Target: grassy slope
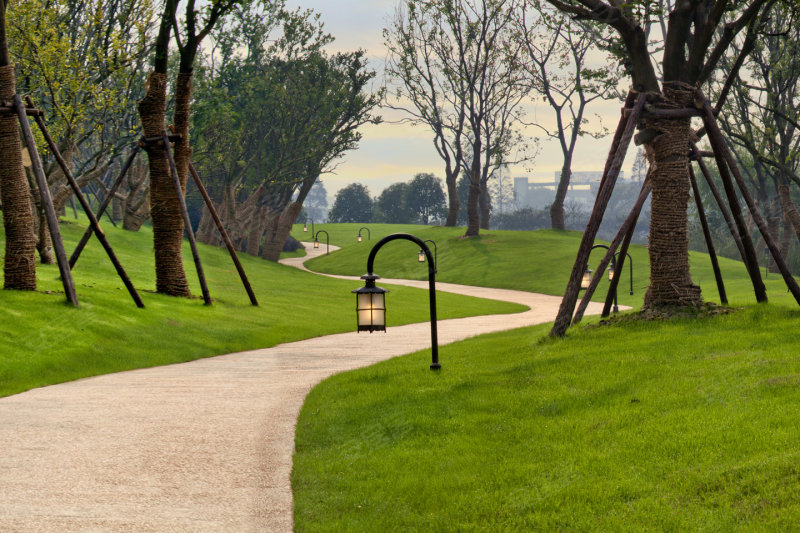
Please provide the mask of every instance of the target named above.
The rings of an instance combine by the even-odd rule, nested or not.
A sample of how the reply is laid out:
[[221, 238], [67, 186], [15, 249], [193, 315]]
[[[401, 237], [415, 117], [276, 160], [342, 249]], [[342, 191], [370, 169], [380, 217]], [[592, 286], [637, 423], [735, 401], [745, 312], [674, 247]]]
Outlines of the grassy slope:
[[800, 400], [800, 369], [795, 331], [800, 312], [779, 306], [756, 306], [724, 317], [572, 330], [565, 340], [542, 340], [547, 325], [486, 336], [443, 347], [441, 373], [428, 372], [422, 352], [330, 378], [311, 392], [299, 418], [293, 476], [296, 531], [339, 531], [728, 530], [794, 530], [800, 518], [797, 405]]
[[[151, 231], [146, 227], [136, 234], [104, 226], [109, 239], [148, 308], [137, 310], [96, 239], [90, 242], [73, 272], [82, 308], [76, 310], [65, 304], [56, 266], [38, 266], [39, 292], [0, 291], [0, 397], [36, 387], [114, 371], [180, 362], [230, 352], [265, 347], [285, 342], [354, 329], [354, 296], [349, 292], [360, 284], [354, 282], [329, 279], [243, 255], [242, 261], [261, 305], [257, 308], [252, 307], [225, 250], [200, 245], [200, 250], [214, 305], [206, 308], [201, 299], [177, 299], [144, 291], [155, 288]], [[391, 323], [398, 324], [428, 320], [427, 291], [392, 286]], [[521, 306], [444, 294], [437, 299], [441, 318], [522, 310]], [[61, 224], [67, 250], [71, 252], [85, 227], [72, 221]], [[184, 252], [185, 263], [194, 295], [200, 293], [188, 245]]]
[[[517, 289], [556, 295], [563, 294], [581, 238], [581, 233], [549, 230], [531, 231], [487, 231], [480, 238], [462, 239], [463, 228], [412, 226], [371, 225], [373, 243], [379, 238], [395, 231], [409, 231], [423, 239], [432, 239], [437, 243], [439, 260], [437, 280], [472, 285]], [[359, 224], [326, 225], [331, 233], [331, 243], [344, 247], [339, 253], [310, 260], [307, 264], [312, 270], [339, 274], [362, 275], [366, 269], [366, 255], [363, 250], [365, 243], [356, 243], [355, 238]], [[380, 276], [416, 279], [426, 279], [427, 269], [417, 263], [417, 248], [412, 242], [398, 241], [386, 245], [376, 257], [375, 270]], [[625, 265], [618, 296], [620, 304], [636, 307], [641, 306], [649, 275], [647, 248], [637, 245], [630, 248], [634, 266], [634, 296], [629, 296], [629, 266]], [[755, 302], [752, 286], [741, 262], [720, 258], [721, 268], [730, 304], [737, 305]], [[693, 281], [700, 285], [707, 301], [720, 302], [709, 259], [706, 254], [692, 252], [690, 258]], [[771, 302], [795, 305], [778, 274], [769, 274], [767, 288]], [[594, 269], [605, 251], [599, 248], [592, 253], [589, 267]], [[594, 300], [604, 300], [608, 282], [604, 279], [595, 295]], [[292, 234], [297, 237], [304, 234], [297, 230]]]

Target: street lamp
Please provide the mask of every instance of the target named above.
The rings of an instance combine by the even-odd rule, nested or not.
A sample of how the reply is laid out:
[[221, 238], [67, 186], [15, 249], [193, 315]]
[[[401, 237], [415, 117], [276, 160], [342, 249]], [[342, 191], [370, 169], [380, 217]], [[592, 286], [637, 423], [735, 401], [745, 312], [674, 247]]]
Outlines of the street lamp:
[[[309, 219], [311, 221], [312, 237], [314, 234], [314, 223], [313, 219]], [[303, 232], [307, 232], [308, 230], [308, 228], [307, 223], [304, 223], [303, 226]]]
[[325, 233], [326, 237], [326, 255], [329, 254], [329, 235], [327, 231], [323, 230], [318, 230], [314, 238], [313, 245], [314, 248], [319, 248], [319, 244], [318, 235], [321, 233]]
[[[617, 252], [611, 256], [609, 268], [608, 269], [608, 278], [610, 282], [613, 282], [616, 267], [616, 263], [619, 253]], [[587, 267], [582, 278], [581, 289], [582, 290], [588, 289], [592, 278], [592, 271]], [[630, 295], [634, 295], [633, 288], [633, 280], [632, 259], [629, 253], [625, 252], [629, 260], [630, 276]], [[617, 297], [617, 286], [613, 286], [614, 291], [613, 296], [614, 301], [613, 308], [613, 312], [616, 313], [619, 311]], [[609, 250], [609, 246], [602, 244], [595, 244], [591, 249], [601, 248]]]
[[361, 277], [365, 282], [365, 286], [352, 291], [357, 296], [357, 319], [358, 331], [385, 331], [385, 319], [386, 311], [384, 295], [386, 290], [375, 286], [375, 280], [380, 279], [373, 271], [375, 257], [379, 249], [388, 242], [399, 239], [409, 240], [419, 245], [428, 260], [429, 286], [429, 296], [431, 323], [432, 364], [430, 366], [430, 370], [439, 370], [441, 366], [438, 359], [438, 341], [435, 290], [435, 261], [425, 242], [410, 234], [402, 233], [396, 233], [383, 238], [371, 249], [367, 262], [367, 274]]
[[587, 290], [589, 287], [592, 279], [592, 275], [593, 271], [587, 267], [584, 272], [581, 283], [580, 290]]
[[385, 319], [386, 315], [385, 300], [384, 294], [390, 291], [375, 285], [375, 280], [379, 279], [379, 276], [367, 274], [360, 278], [365, 280], [365, 286], [350, 292], [357, 294], [357, 331], [367, 331], [371, 333], [374, 331], [386, 331], [386, 323]]
[[[436, 243], [432, 240], [426, 240], [422, 242], [428, 243], [432, 243], [434, 247], [434, 272], [438, 272], [438, 249]], [[425, 255], [424, 250], [420, 249], [418, 253], [418, 262], [425, 262]]]
[[368, 240], [371, 240], [371, 235], [370, 231], [367, 227], [363, 227], [359, 229], [359, 232], [357, 238], [357, 242], [362, 242], [362, 237], [361, 230], [366, 230], [368, 234]]

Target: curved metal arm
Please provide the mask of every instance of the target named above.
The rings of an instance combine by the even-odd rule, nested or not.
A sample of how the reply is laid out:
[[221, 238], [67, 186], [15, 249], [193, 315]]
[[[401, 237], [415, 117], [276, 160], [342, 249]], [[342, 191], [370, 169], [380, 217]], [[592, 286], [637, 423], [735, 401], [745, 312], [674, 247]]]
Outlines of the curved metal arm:
[[315, 240], [318, 240], [318, 237], [319, 233], [325, 233], [326, 237], [326, 255], [329, 254], [329, 235], [327, 231], [325, 230], [319, 230], [314, 237]]
[[434, 248], [434, 272], [438, 273], [438, 249], [436, 244], [435, 241], [429, 239], [424, 241], [424, 242], [428, 243], [428, 242], [433, 244]]
[[360, 229], [359, 227], [359, 231], [358, 235], [361, 236], [361, 231], [362, 229], [366, 229], [368, 234], [368, 240], [371, 240], [371, 234], [369, 228], [365, 227], [361, 227]]
[[432, 363], [430, 367], [433, 371], [441, 368], [438, 358], [438, 341], [435, 290], [435, 262], [430, 250], [424, 241], [413, 235], [405, 233], [396, 233], [385, 237], [376, 243], [370, 252], [367, 262], [367, 267], [368, 275], [374, 275], [374, 262], [376, 254], [383, 246], [389, 242], [400, 239], [411, 241], [419, 245], [427, 257], [428, 263], [429, 285], [429, 292], [431, 323], [432, 353]]
[[[629, 266], [630, 288], [630, 295], [634, 295], [633, 282], [633, 275], [632, 258], [628, 252], [626, 252], [626, 255], [629, 260]], [[618, 251], [616, 255], [620, 255]], [[624, 257], [623, 259], [623, 264], [624, 262]], [[624, 263], [623, 266], [624, 268]]]

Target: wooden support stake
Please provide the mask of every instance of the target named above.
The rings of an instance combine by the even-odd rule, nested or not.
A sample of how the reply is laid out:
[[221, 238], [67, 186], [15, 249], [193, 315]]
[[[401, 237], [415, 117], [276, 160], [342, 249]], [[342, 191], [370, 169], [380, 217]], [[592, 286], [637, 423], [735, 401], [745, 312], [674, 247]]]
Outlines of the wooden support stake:
[[35, 176], [40, 193], [48, 224], [53, 246], [55, 251], [58, 265], [67, 300], [75, 307], [79, 307], [76, 291], [63, 244], [58, 223], [58, 218], [53, 205], [50, 192], [39, 155], [21, 97], [17, 93], [14, 97], [14, 102], [24, 138], [30, 157], [33, 172]]
[[[770, 251], [775, 262], [780, 270], [786, 284], [796, 301], [800, 305], [800, 288], [788, 268], [777, 244], [772, 237], [765, 222], [760, 214], [731, 153], [724, 141], [721, 131], [714, 117], [712, 108], [708, 102], [698, 90], [698, 94], [702, 99], [703, 107], [705, 111], [704, 124], [708, 132], [709, 138], [716, 154], [723, 159], [724, 163], [728, 165], [733, 176], [752, 216]], [[754, 262], [758, 270], [758, 263], [756, 258]]]
[[[120, 174], [115, 182], [95, 215], [96, 219], [100, 219], [116, 193], [140, 149], [139, 144], [134, 144], [132, 151], [121, 170]], [[92, 234], [92, 227], [90, 226], [84, 233], [76, 248], [70, 258], [70, 265], [73, 269], [76, 263]]]
[[619, 124], [624, 126], [624, 131], [619, 137], [619, 143], [613, 155], [609, 153], [610, 162], [605, 165], [608, 171], [604, 173], [593, 210], [583, 235], [576, 259], [554, 324], [550, 332], [550, 336], [563, 336], [570, 324], [580, 288], [581, 279], [587, 264], [593, 242], [598, 230], [613, 189], [617, 177], [646, 100], [646, 94], [640, 93], [637, 98], [633, 111], [627, 119], [622, 117]]
[[[15, 107], [4, 106], [0, 106], [0, 115], [10, 115], [16, 115], [17, 111]], [[38, 109], [32, 108], [25, 108], [25, 114], [28, 116], [37, 116], [44, 117], [44, 112]]]
[[184, 221], [186, 234], [189, 241], [201, 288], [205, 305], [211, 305], [212, 302], [207, 285], [194, 234], [185, 201], [185, 199], [169, 141], [166, 131], [162, 131], [162, 140], [164, 144], [174, 184], [179, 201]]
[[[613, 278], [612, 278], [601, 315], [603, 317], [609, 316], [612, 304], [620, 281], [628, 251], [641, 211], [647, 198], [652, 191], [652, 183], [648, 180], [643, 186], [639, 197], [631, 212], [621, 228], [620, 233], [624, 230], [625, 236], [617, 256], [617, 262]], [[631, 293], [633, 290], [633, 281], [631, 278]], [[632, 267], [630, 270], [632, 277]]]
[[195, 183], [203, 198], [215, 224], [221, 235], [246, 291], [250, 299], [252, 305], [258, 306], [258, 303], [244, 270], [236, 253], [235, 248], [208, 194], [206, 189], [200, 179], [199, 175], [191, 162], [189, 164], [189, 170]]
[[[573, 325], [579, 323], [584, 315], [590, 301], [603, 276], [602, 276], [621, 242], [628, 233], [632, 234], [631, 228], [635, 228], [636, 222], [646, 199], [649, 195], [651, 191], [651, 183], [649, 179], [645, 179], [636, 202], [612, 241], [609, 245], [609, 247], [598, 266], [589, 286], [585, 291], [576, 311], [572, 321]], [[615, 270], [615, 277], [618, 277], [622, 268], [617, 267]], [[609, 291], [609, 294], [614, 294]]]
[[730, 212], [712, 178], [709, 170], [702, 158], [696, 158], [699, 167], [724, 218], [742, 258], [742, 261], [746, 263], [747, 260], [744, 245], [740, 236], [736, 225]]
[[144, 308], [144, 305], [139, 295], [117, 257], [101, 228], [85, 197], [81, 192], [77, 182], [72, 175], [65, 160], [60, 153], [57, 146], [50, 135], [41, 117], [35, 117], [36, 122], [42, 133], [50, 149], [58, 163], [74, 193], [90, 221], [90, 227], [94, 232], [101, 243], [116, 270], [118, 275], [123, 282], [138, 308]]
[[711, 262], [721, 303], [726, 306], [728, 302], [722, 277], [710, 230], [708, 224], [693, 168], [690, 162], [689, 169], [689, 174], [695, 202]]

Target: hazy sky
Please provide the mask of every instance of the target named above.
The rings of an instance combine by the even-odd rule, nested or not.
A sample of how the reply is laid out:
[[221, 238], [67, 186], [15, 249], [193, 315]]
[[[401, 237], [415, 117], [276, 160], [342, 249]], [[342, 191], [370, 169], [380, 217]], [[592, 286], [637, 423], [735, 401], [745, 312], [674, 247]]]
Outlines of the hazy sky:
[[[431, 172], [443, 179], [443, 163], [433, 147], [431, 133], [425, 128], [385, 123], [375, 126], [367, 126], [362, 129], [363, 137], [358, 149], [347, 153], [340, 162], [335, 174], [322, 175], [322, 180], [331, 198], [338, 189], [354, 182], [359, 182], [367, 186], [374, 196], [391, 183], [410, 180], [417, 172]], [[382, 31], [397, 4], [397, 0], [287, 0], [288, 6], [309, 8], [321, 14], [326, 30], [337, 38], [333, 49], [342, 50], [366, 49], [379, 75], [375, 87], [381, 83], [383, 66], [386, 54], [383, 42]], [[510, 168], [513, 176], [526, 176], [537, 181], [551, 180], [562, 164], [560, 148], [555, 141], [541, 139], [543, 149], [533, 162]], [[573, 164], [574, 171], [602, 170], [611, 140], [610, 135], [597, 141], [587, 136], [579, 140]], [[621, 102], [596, 102], [589, 108], [589, 112], [601, 115], [603, 126], [616, 128]], [[551, 115], [547, 106], [531, 108], [531, 116], [548, 119]], [[623, 168], [629, 173], [633, 158], [630, 153]], [[389, 116], [389, 110], [379, 110], [378, 115]], [[530, 135], [542, 135], [531, 128]], [[591, 116], [592, 124], [598, 122]]]

